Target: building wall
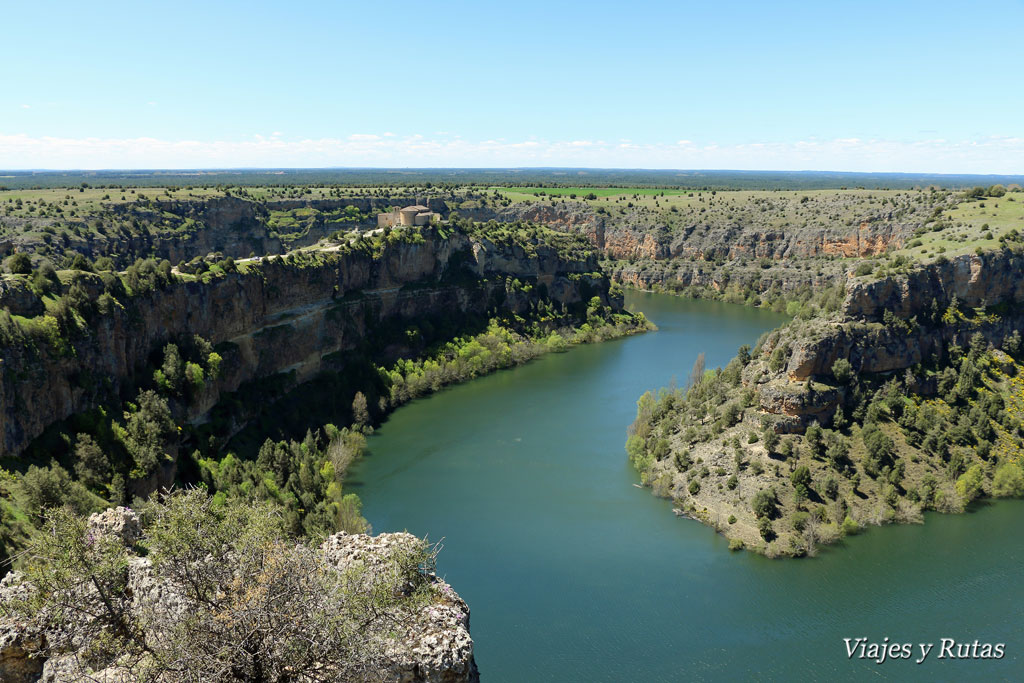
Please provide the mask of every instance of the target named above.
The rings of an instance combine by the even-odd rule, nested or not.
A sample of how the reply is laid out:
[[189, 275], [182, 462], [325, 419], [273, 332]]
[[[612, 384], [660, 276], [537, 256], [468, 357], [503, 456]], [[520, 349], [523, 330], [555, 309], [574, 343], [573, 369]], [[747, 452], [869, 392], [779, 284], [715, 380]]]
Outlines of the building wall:
[[378, 214], [377, 219], [377, 227], [393, 227], [399, 223], [399, 214], [396, 208], [396, 210], [386, 213]]

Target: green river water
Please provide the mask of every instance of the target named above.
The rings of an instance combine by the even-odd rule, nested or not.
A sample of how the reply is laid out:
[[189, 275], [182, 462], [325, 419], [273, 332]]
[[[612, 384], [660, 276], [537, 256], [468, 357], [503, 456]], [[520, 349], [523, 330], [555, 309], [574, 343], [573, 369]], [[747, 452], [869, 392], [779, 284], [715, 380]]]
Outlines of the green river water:
[[[476, 658], [484, 681], [877, 680], [1019, 680], [1023, 678], [1024, 536], [1017, 525], [1024, 516], [1024, 501], [1002, 501], [960, 516], [927, 515], [925, 525], [878, 527], [804, 560], [769, 560], [751, 553], [729, 553], [726, 541], [706, 526], [672, 516], [670, 503], [633, 486], [639, 477], [628, 465], [623, 445], [640, 393], [686, 377], [697, 354], [705, 351], [709, 367], [726, 364], [739, 347], [782, 322], [782, 317], [758, 309], [632, 292], [626, 300], [631, 310], [642, 310], [661, 328], [655, 333], [578, 348], [451, 388], [398, 410], [370, 440], [369, 454], [354, 467], [349, 482], [364, 500], [364, 513], [377, 532], [404, 530], [444, 542], [437, 569], [469, 603]], [[938, 644], [924, 663], [847, 659], [844, 637]], [[1006, 644], [1006, 657], [996, 661], [956, 661], [937, 659], [943, 638]]]

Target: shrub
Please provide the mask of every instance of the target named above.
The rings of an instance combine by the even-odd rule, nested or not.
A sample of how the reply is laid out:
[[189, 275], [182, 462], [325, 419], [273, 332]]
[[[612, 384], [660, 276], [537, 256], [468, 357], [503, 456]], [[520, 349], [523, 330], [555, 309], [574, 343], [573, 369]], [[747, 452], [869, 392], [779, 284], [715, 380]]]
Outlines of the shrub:
[[9, 257], [6, 264], [9, 272], [16, 274], [29, 275], [32, 271], [32, 265], [29, 256], [23, 252], [18, 252]]
[[850, 516], [846, 516], [841, 526], [842, 535], [856, 535], [861, 531], [861, 527]]
[[981, 464], [974, 464], [968, 470], [956, 480], [956, 489], [957, 493], [965, 503], [969, 502], [977, 498], [981, 495], [984, 481], [984, 472]]
[[839, 384], [847, 384], [850, 380], [852, 376], [852, 367], [849, 361], [843, 357], [834, 362], [831, 369], [833, 376]]
[[86, 514], [100, 507], [103, 502], [90, 494], [80, 482], [73, 481], [67, 471], [54, 462], [50, 467], [44, 468], [33, 465], [29, 467], [18, 484], [22, 495], [22, 506], [34, 524], [40, 524], [48, 510], [65, 506], [78, 514]]
[[1024, 472], [1019, 465], [1012, 463], [1006, 463], [998, 468], [995, 473], [992, 488], [994, 496], [1001, 497], [1019, 497], [1024, 496]]
[[755, 494], [752, 503], [752, 509], [755, 515], [759, 518], [772, 518], [776, 515], [778, 510], [775, 492], [771, 489], [764, 489]]
[[201, 490], [189, 490], [146, 505], [142, 543], [147, 548], [152, 582], [173, 596], [181, 609], [161, 611], [157, 620], [149, 609], [132, 605], [127, 568], [136, 555], [113, 534], [94, 535], [83, 518], [60, 509], [49, 516], [47, 533], [36, 535], [26, 554], [35, 560], [27, 565], [21, 579], [34, 588], [12, 606], [18, 619], [31, 620], [46, 616], [49, 635], [40, 652], [45, 657], [76, 649], [87, 654], [98, 670], [114, 664], [128, 671], [145, 673], [141, 680], [377, 680], [387, 677], [387, 648], [396, 627], [443, 598], [419, 568], [433, 563], [433, 550], [422, 540], [392, 550], [377, 569], [332, 570], [322, 551], [312, 544], [288, 537], [274, 506], [231, 501], [218, 505]]

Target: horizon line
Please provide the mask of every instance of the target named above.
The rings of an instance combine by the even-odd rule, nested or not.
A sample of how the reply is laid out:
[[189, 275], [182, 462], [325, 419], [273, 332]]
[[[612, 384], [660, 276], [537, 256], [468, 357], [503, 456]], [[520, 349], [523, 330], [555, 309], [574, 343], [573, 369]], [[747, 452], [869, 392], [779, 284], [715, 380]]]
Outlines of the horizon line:
[[93, 168], [74, 167], [62, 168], [0, 168], [0, 173], [25, 174], [54, 173], [114, 173], [118, 172], [159, 173], [258, 171], [276, 172], [303, 171], [471, 171], [479, 172], [494, 171], [606, 171], [661, 173], [699, 173], [790, 174], [829, 173], [849, 175], [884, 175], [1010, 177], [1024, 178], [1024, 173], [1000, 173], [908, 171], [851, 171], [835, 169], [807, 169], [793, 170], [771, 169], [699, 168], [667, 168], [595, 166], [328, 166], [196, 166], [192, 167], [115, 167]]

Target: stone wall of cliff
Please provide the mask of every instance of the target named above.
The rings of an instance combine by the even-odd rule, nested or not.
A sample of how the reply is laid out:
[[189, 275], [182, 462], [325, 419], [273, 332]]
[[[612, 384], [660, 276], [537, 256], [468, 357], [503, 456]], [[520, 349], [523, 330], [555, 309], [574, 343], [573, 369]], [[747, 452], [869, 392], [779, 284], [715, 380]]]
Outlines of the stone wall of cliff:
[[852, 225], [840, 223], [826, 227], [788, 227], [784, 229], [769, 227], [766, 222], [694, 222], [669, 229], [664, 214], [637, 207], [617, 216], [593, 207], [584, 202], [526, 202], [498, 208], [488, 207], [459, 211], [474, 220], [527, 221], [540, 223], [556, 229], [583, 234], [609, 258], [623, 260], [643, 259], [657, 261], [676, 259], [707, 261], [744, 258], [788, 259], [835, 255], [846, 257], [875, 256], [902, 245], [917, 226], [918, 222], [897, 220], [884, 213], [870, 215]]
[[[599, 269], [595, 258], [563, 256], [541, 243], [528, 252], [517, 246], [498, 246], [457, 233], [446, 239], [435, 235], [418, 242], [390, 242], [380, 254], [324, 250], [302, 260], [264, 258], [245, 264], [244, 270], [204, 282], [176, 280], [166, 287], [126, 300], [107, 315], [99, 315], [62, 351], [39, 344], [2, 349], [3, 371], [0, 383], [0, 417], [2, 421], [1, 456], [16, 455], [49, 425], [120, 395], [124, 399], [143, 373], [151, 372], [152, 355], [177, 336], [199, 335], [216, 345], [231, 341], [221, 376], [214, 389], [206, 392], [197, 411], [208, 409], [223, 391], [234, 391], [250, 380], [295, 369], [297, 382], [315, 376], [324, 357], [356, 346], [369, 327], [386, 318], [422, 316], [444, 311], [486, 311], [494, 288], [505, 289], [504, 276], [524, 278], [546, 285], [548, 296], [557, 303], [578, 303], [585, 288], [616, 307], [621, 303], [608, 300], [609, 282], [603, 275], [587, 275]], [[503, 306], [521, 313], [530, 302], [505, 293]]]
[[[763, 411], [784, 417], [787, 431], [800, 431], [815, 419], [825, 425], [845, 397], [844, 390], [812, 390], [814, 380], [834, 385], [833, 366], [840, 360], [848, 361], [852, 372], [866, 374], [901, 373], [917, 365], [943, 361], [951, 344], [965, 349], [978, 333], [994, 348], [1003, 348], [1007, 339], [1024, 328], [1024, 285], [1018, 277], [1024, 267], [1024, 255], [1008, 250], [969, 254], [916, 267], [906, 273], [879, 278], [849, 278], [842, 312], [829, 318], [795, 321], [770, 337], [763, 351], [765, 359], [779, 347], [786, 359], [779, 373], [766, 373], [763, 365], [753, 364], [745, 379], [756, 387]], [[934, 381], [919, 376], [912, 381], [918, 393], [935, 393]]]

